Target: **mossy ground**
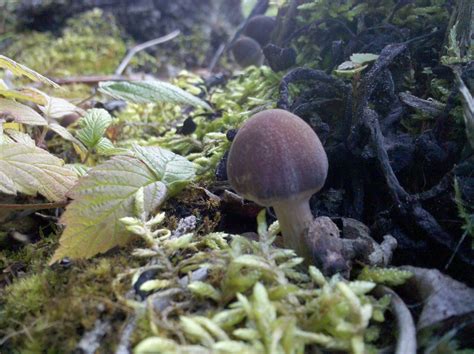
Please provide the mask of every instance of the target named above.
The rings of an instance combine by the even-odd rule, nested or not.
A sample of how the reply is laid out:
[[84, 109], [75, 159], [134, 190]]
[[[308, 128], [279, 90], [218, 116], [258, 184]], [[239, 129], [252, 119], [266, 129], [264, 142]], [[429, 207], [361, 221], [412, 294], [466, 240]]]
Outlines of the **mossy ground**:
[[[131, 256], [132, 247], [113, 251], [91, 260], [48, 266], [48, 261], [57, 245], [58, 233], [41, 236], [38, 242], [26, 245], [18, 250], [0, 252], [1, 267], [4, 271], [0, 297], [0, 334], [2, 351], [28, 353], [57, 353], [72, 352], [85, 333], [92, 330], [99, 319], [107, 321], [111, 327], [101, 342], [101, 348], [112, 348], [117, 345], [121, 331], [128, 317], [135, 312], [117, 298], [117, 292], [123, 297], [131, 288], [130, 282], [115, 283], [117, 276], [143, 265], [144, 261], [139, 261]], [[123, 146], [138, 142], [147, 145], [158, 144], [186, 156], [194, 154], [191, 158], [201, 166], [200, 176], [204, 177], [213, 175], [216, 166], [229, 144], [225, 137], [226, 130], [237, 127], [249, 113], [251, 109], [268, 102], [280, 77], [265, 69], [250, 69], [247, 74], [231, 80], [225, 88], [215, 88], [211, 94], [213, 103], [222, 116], [219, 120], [209, 119], [198, 110], [191, 115], [199, 127], [189, 136], [177, 135], [177, 128], [183, 121], [181, 109], [170, 104], [143, 106], [130, 106], [118, 116], [111, 138]], [[125, 53], [127, 44], [111, 17], [105, 19], [100, 11], [93, 11], [70, 20], [60, 37], [47, 33], [26, 33], [15, 36], [13, 45], [8, 48], [6, 55], [48, 76], [61, 77], [76, 75], [89, 75], [112, 74]], [[167, 224], [170, 229], [175, 228], [183, 212], [174, 213], [180, 205], [185, 206], [187, 213], [197, 216], [200, 233], [209, 233], [213, 231], [219, 221], [218, 209], [196, 189], [190, 189], [163, 209], [168, 213]], [[137, 326], [133, 333], [130, 345], [134, 346], [140, 341], [156, 333], [151, 330], [150, 326], [157, 323], [144, 315], [137, 318]], [[194, 94], [207, 93], [201, 80], [193, 74], [184, 73], [174, 82], [187, 90], [204, 90]], [[88, 86], [74, 84], [63, 91], [61, 97], [85, 98], [91, 93]], [[183, 58], [170, 59], [166, 54], [154, 66], [177, 62]], [[153, 59], [143, 55], [131, 65], [140, 64], [140, 58], [149, 65]], [[224, 271], [218, 271], [215, 282], [224, 276]], [[195, 45], [199, 47], [199, 38], [192, 38]], [[134, 126], [133, 122], [146, 124]]]
[[[167, 332], [158, 326], [162, 324], [151, 313], [136, 311], [123, 300], [132, 287], [131, 282], [115, 282], [118, 276], [143, 266], [149, 260], [132, 257], [132, 251], [137, 247], [144, 247], [140, 241], [133, 242], [127, 249], [115, 250], [91, 260], [48, 266], [48, 261], [56, 248], [59, 232], [50, 232], [47, 236], [38, 232], [37, 242], [0, 252], [0, 268], [4, 269], [0, 283], [0, 351], [28, 353], [55, 353], [72, 352], [85, 333], [93, 329], [98, 319], [110, 322], [111, 328], [101, 342], [102, 348], [115, 348], [127, 320], [134, 316], [139, 317], [129, 343], [133, 347], [144, 339], [162, 332], [187, 343], [176, 320]], [[182, 72], [173, 82], [191, 93], [205, 97], [212, 103], [219, 118], [198, 109], [190, 113], [170, 104], [144, 105], [130, 105], [118, 114], [108, 136], [118, 146], [129, 146], [134, 143], [166, 147], [196, 163], [198, 167], [198, 183], [204, 186], [213, 178], [217, 165], [230, 143], [226, 137], [226, 132], [237, 127], [256, 109], [273, 107], [282, 73], [273, 73], [268, 67], [248, 69], [229, 78], [225, 85], [207, 89], [202, 79], [190, 72]], [[259, 304], [251, 288], [259, 281], [263, 282], [280, 315], [284, 313], [294, 321], [294, 309], [282, 300], [282, 294], [296, 289], [282, 287], [278, 282], [284, 280], [301, 286], [302, 297], [307, 296], [309, 307], [327, 306], [322, 313], [313, 308], [296, 313], [305, 329], [316, 331], [323, 330], [347, 340], [352, 334], [336, 332], [334, 323], [347, 316], [347, 329], [353, 330], [351, 321], [357, 317], [351, 311], [351, 304], [344, 301], [343, 291], [337, 292], [336, 281], [322, 290], [324, 282], [316, 275], [294, 272], [291, 264], [277, 264], [284, 270], [274, 269], [266, 274], [266, 270], [244, 269], [243, 273], [226, 274], [243, 250], [266, 262], [272, 260], [265, 249], [237, 236], [233, 248], [221, 243], [220, 235], [214, 239], [208, 235], [218, 228], [220, 217], [218, 203], [209, 198], [202, 189], [192, 186], [174, 200], [167, 203], [163, 209], [167, 213], [166, 227], [172, 231], [183, 216], [194, 215], [197, 219], [196, 244], [177, 255], [173, 253], [173, 262], [177, 269], [188, 269], [179, 263], [182, 259], [198, 270], [200, 263], [216, 261], [208, 282], [218, 290], [225, 290], [225, 301], [217, 304], [202, 294], [186, 294], [185, 300], [191, 298], [197, 303], [190, 307], [210, 316], [224, 310], [226, 305], [236, 297], [232, 284], [253, 302]], [[8, 48], [6, 55], [46, 75], [56, 77], [78, 75], [112, 74], [131, 42], [124, 38], [111, 18], [104, 18], [100, 12], [94, 11], [72, 19], [59, 37], [46, 33], [27, 33], [13, 36], [15, 43]], [[378, 301], [365, 295], [359, 287], [361, 305], [373, 305], [374, 315], [369, 327], [359, 331], [367, 342], [379, 341], [388, 344], [379, 334], [390, 331], [378, 325], [384, 320], [383, 312], [388, 304], [386, 299]], [[324, 62], [324, 57], [302, 37], [298, 43], [301, 48], [297, 62], [316, 66]], [[171, 63], [178, 63], [183, 58], [155, 58], [142, 54], [132, 63], [132, 67], [156, 68]], [[74, 85], [61, 92], [62, 97], [85, 99], [92, 93], [86, 85]], [[178, 133], [185, 119], [192, 119], [197, 126], [196, 130], [186, 135]], [[439, 100], [445, 101], [449, 93], [444, 85], [433, 81], [433, 90], [439, 90]], [[254, 324], [250, 316], [245, 331], [238, 332], [241, 337], [256, 335], [250, 329]], [[409, 122], [407, 128], [417, 132], [421, 129], [417, 122]], [[199, 49], [200, 38], [197, 34], [193, 41]], [[310, 13], [314, 17], [304, 21], [312, 21], [321, 18]], [[286, 316], [280, 316], [281, 323], [286, 320]], [[290, 257], [288, 263], [298, 263]], [[249, 282], [240, 285], [237, 280]], [[304, 311], [310, 313], [306, 319]], [[298, 91], [296, 84], [292, 89]]]
[[[112, 286], [113, 279], [119, 273], [131, 268], [138, 266], [138, 262], [130, 258], [126, 249], [88, 261], [76, 262], [70, 266], [64, 265], [48, 266], [48, 260], [57, 245], [57, 235], [50, 235], [36, 243], [25, 246], [19, 251], [4, 251], [0, 252], [1, 265], [4, 270], [4, 285], [1, 290], [0, 303], [0, 326], [2, 337], [5, 341], [2, 346], [6, 352], [39, 353], [61, 353], [73, 351], [84, 332], [91, 330], [98, 318], [110, 319], [113, 329], [109, 332], [113, 334], [120, 330], [123, 321], [129, 310], [123, 305], [116, 301]], [[103, 343], [114, 343], [116, 339], [106, 336]]]

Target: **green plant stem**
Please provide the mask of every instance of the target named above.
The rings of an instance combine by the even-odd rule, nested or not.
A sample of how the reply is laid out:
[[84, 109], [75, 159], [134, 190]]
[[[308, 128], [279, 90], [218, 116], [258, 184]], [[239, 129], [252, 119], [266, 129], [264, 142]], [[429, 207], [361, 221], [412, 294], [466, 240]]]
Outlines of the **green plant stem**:
[[37, 146], [41, 146], [43, 143], [47, 133], [49, 129], [49, 127], [48, 126], [44, 126], [40, 136], [39, 137], [36, 143]]
[[90, 154], [90, 150], [88, 150], [82, 162], [82, 164], [86, 164], [86, 163], [89, 158], [91, 153]]

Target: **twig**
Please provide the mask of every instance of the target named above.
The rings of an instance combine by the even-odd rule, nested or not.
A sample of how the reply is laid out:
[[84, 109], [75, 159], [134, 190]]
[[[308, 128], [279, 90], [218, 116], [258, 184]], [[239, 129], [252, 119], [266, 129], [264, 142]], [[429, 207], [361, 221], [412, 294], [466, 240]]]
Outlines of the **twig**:
[[137, 317], [134, 313], [127, 321], [124, 327], [121, 332], [120, 336], [120, 340], [115, 351], [115, 354], [126, 354], [130, 353], [130, 343], [132, 334], [136, 327], [137, 323]]
[[305, 68], [296, 68], [284, 76], [280, 83], [279, 90], [279, 94], [280, 98], [277, 103], [277, 107], [283, 109], [288, 110], [290, 106], [289, 97], [289, 85], [296, 82], [303, 81], [320, 81], [326, 83], [331, 84], [345, 92], [346, 91], [344, 83], [340, 80], [333, 77], [327, 74], [321, 70], [316, 70]]
[[49, 127], [46, 125], [47, 126], [43, 126], [43, 128], [39, 137], [36, 143], [36, 146], [41, 146], [43, 143], [47, 133], [49, 131]]
[[390, 288], [383, 286], [378, 286], [375, 291], [377, 295], [381, 296], [388, 295], [391, 297], [391, 310], [395, 317], [397, 323], [398, 333], [395, 354], [416, 354], [417, 343], [416, 336], [416, 328], [411, 314], [408, 308], [401, 298], [392, 290]]
[[61, 208], [67, 206], [68, 202], [66, 201], [62, 201], [64, 202], [45, 203], [29, 204], [0, 204], [0, 210], [37, 210], [50, 209]]
[[214, 72], [213, 71], [218, 62], [226, 47], [226, 45], [225, 44], [221, 44], [218, 48], [211, 61], [208, 67], [208, 71], [210, 72]]
[[143, 50], [156, 45], [164, 43], [173, 39], [181, 33], [180, 30], [176, 30], [164, 36], [142, 43], [130, 49], [116, 70], [114, 75], [121, 75], [130, 61], [134, 55]]
[[87, 84], [94, 85], [102, 81], [113, 81], [134, 80], [138, 80], [140, 77], [128, 77], [120, 75], [93, 75], [91, 76], [76, 76], [61, 78], [53, 78], [54, 82], [58, 83], [60, 85], [83, 84]]
[[282, 44], [288, 46], [291, 41], [298, 37], [305, 34], [312, 29], [316, 28], [322, 24], [329, 23], [340, 25], [343, 30], [354, 40], [366, 44], [366, 42], [359, 38], [343, 21], [336, 19], [328, 18], [321, 19], [314, 21], [314, 22], [299, 28], [289, 35], [284, 40]]
[[[362, 153], [363, 148], [369, 145], [375, 158], [379, 170], [383, 176], [396, 212], [401, 222], [408, 228], [416, 227], [426, 238], [451, 251], [455, 250], [456, 246], [450, 235], [443, 230], [432, 214], [425, 210], [418, 199], [407, 192], [400, 183], [392, 168], [385, 145], [378, 118], [378, 114], [369, 107], [369, 99], [374, 91], [381, 75], [397, 59], [403, 56], [407, 49], [405, 44], [393, 44], [385, 47], [371, 69], [364, 77], [356, 93], [356, 101], [354, 105], [354, 123], [348, 141], [348, 146], [351, 151]], [[474, 262], [469, 251], [461, 252], [456, 253], [458, 258], [464, 264], [472, 266]]]
[[77, 345], [75, 349], [84, 354], [92, 354], [96, 352], [96, 350], [100, 348], [103, 338], [110, 332], [111, 326], [110, 321], [105, 321], [97, 319], [95, 323], [94, 328], [84, 333], [81, 339]]

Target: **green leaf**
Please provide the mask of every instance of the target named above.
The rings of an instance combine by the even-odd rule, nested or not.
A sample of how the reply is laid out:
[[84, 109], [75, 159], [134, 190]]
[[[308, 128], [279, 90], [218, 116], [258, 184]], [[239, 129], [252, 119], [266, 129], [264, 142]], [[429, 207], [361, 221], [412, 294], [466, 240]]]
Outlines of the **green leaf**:
[[368, 67], [368, 65], [364, 65], [362, 66], [356, 67], [353, 69], [345, 69], [341, 70], [338, 66], [338, 69], [334, 71], [334, 72], [337, 76], [351, 78], [357, 74], [361, 72]]
[[352, 63], [361, 65], [374, 61], [378, 59], [379, 55], [374, 54], [370, 53], [355, 53], [350, 56], [350, 60]]
[[356, 53], [351, 55], [350, 61], [346, 61], [339, 65], [334, 72], [337, 76], [346, 77], [350, 78], [361, 72], [368, 67], [369, 63], [378, 59], [379, 55], [368, 53]]
[[174, 85], [160, 81], [148, 81], [132, 82], [122, 81], [118, 82], [110, 81], [99, 83], [99, 91], [115, 98], [124, 100], [135, 103], [148, 103], [165, 102], [183, 104], [194, 106], [198, 106], [211, 111], [211, 107], [206, 102]]
[[21, 103], [6, 99], [0, 98], [0, 115], [5, 114], [11, 116], [15, 122], [32, 125], [37, 125], [42, 126], [47, 125], [47, 121], [38, 113], [31, 108]]
[[2, 89], [0, 85], [0, 96], [2, 96], [6, 98], [23, 100], [25, 101], [32, 102], [37, 104], [41, 104], [41, 105], [46, 103], [46, 101], [43, 97], [39, 96], [36, 94], [31, 94], [29, 91], [25, 90], [14, 90], [6, 88], [7, 89]]
[[457, 75], [457, 79], [459, 86], [459, 90], [461, 94], [462, 106], [463, 106], [465, 127], [467, 137], [470, 145], [474, 150], [474, 99], [472, 95], [467, 87], [461, 78]]
[[105, 252], [113, 247], [126, 244], [132, 238], [119, 219], [133, 214], [135, 198], [135, 193], [143, 186], [145, 190], [145, 206], [148, 211], [155, 209], [166, 197], [165, 185], [157, 180], [148, 168], [138, 159], [126, 156], [118, 156], [90, 170], [86, 176], [81, 179], [76, 187], [71, 191], [70, 196], [74, 200], [66, 209], [61, 221], [67, 226], [60, 240], [60, 247], [55, 251], [51, 264], [67, 256], [73, 258], [89, 258], [99, 253]]
[[[113, 247], [123, 245], [131, 240], [130, 233], [119, 219], [135, 214], [136, 194], [143, 188], [144, 201], [143, 208], [146, 213], [150, 213], [160, 205], [168, 197], [176, 192], [175, 185], [178, 181], [181, 187], [190, 180], [194, 173], [190, 174], [179, 175], [180, 180], [165, 178], [170, 175], [170, 167], [177, 167], [173, 163], [179, 159], [171, 152], [157, 148], [147, 148], [135, 147], [141, 154], [135, 157], [122, 155], [116, 156], [110, 160], [89, 170], [87, 175], [81, 179], [77, 186], [71, 191], [70, 196], [74, 200], [66, 209], [61, 221], [67, 226], [60, 240], [60, 246], [52, 258], [51, 263], [59, 260], [64, 257], [79, 258], [89, 258], [99, 253], [105, 252]], [[152, 159], [156, 156], [162, 156], [156, 154], [157, 150], [170, 157], [168, 161], [161, 161], [157, 165]], [[149, 164], [155, 166], [158, 170], [149, 169]], [[190, 179], [183, 180], [183, 175]]]
[[44, 150], [33, 146], [13, 143], [0, 145], [0, 191], [7, 194], [15, 195], [19, 192], [28, 195], [36, 195], [38, 192], [51, 201], [61, 201], [65, 199], [65, 195], [72, 187], [76, 181], [75, 174], [71, 171], [63, 166], [63, 161]]
[[12, 129], [5, 129], [5, 133], [7, 137], [11, 139], [9, 143], [19, 143], [23, 145], [32, 146], [36, 146], [35, 142], [28, 134]]
[[145, 163], [153, 172], [159, 180], [160, 180], [167, 186], [170, 196], [174, 195], [180, 191], [187, 183], [195, 177], [195, 169], [193, 164], [185, 158], [170, 151], [157, 147], [149, 147], [145, 148], [134, 144], [133, 149], [135, 156]]
[[36, 82], [41, 82], [47, 84], [56, 88], [60, 88], [61, 87], [52, 81], [33, 70], [23, 65], [18, 63], [11, 59], [0, 54], [0, 68], [8, 69], [15, 75], [20, 76], [24, 76]]
[[122, 148], [116, 148], [113, 144], [108, 138], [104, 137], [102, 137], [98, 142], [95, 147], [96, 150], [98, 154], [107, 156], [123, 154], [129, 154], [130, 151], [126, 149]]
[[53, 131], [66, 140], [72, 142], [82, 149], [85, 149], [81, 142], [74, 137], [67, 129], [56, 123], [52, 123], [48, 125], [49, 129]]
[[78, 113], [80, 114], [84, 114], [83, 110], [64, 99], [55, 97], [52, 97], [42, 93], [46, 100], [46, 104], [39, 106], [40, 110], [48, 117], [58, 119], [64, 117], [65, 115]]
[[94, 149], [101, 141], [106, 130], [112, 122], [112, 118], [106, 110], [102, 109], [92, 109], [87, 111], [86, 115], [79, 120], [79, 123], [82, 129], [77, 131], [77, 138], [89, 149]]
[[78, 163], [74, 164], [67, 164], [64, 166], [74, 172], [76, 176], [81, 177], [83, 176], [88, 172], [89, 168], [88, 166], [81, 164]]

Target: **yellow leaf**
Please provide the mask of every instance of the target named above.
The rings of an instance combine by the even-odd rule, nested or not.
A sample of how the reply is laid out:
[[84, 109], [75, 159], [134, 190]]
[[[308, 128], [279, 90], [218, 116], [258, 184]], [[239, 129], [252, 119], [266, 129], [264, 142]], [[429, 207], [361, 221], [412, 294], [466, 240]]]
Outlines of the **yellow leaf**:
[[36, 82], [41, 82], [47, 84], [56, 88], [60, 88], [60, 86], [54, 82], [31, 69], [23, 65], [18, 63], [11, 59], [0, 54], [0, 68], [8, 69], [15, 75], [20, 76], [24, 76]]

